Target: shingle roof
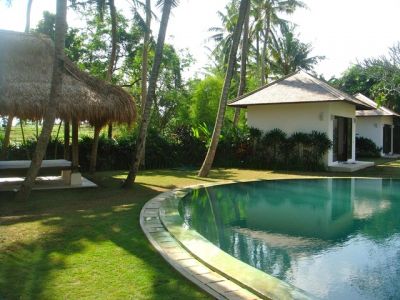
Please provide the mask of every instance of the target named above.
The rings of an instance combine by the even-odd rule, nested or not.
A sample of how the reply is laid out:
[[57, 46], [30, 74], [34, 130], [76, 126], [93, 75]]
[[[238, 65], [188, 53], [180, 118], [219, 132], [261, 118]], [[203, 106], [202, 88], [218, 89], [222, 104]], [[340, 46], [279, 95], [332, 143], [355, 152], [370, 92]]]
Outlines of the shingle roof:
[[371, 99], [360, 93], [357, 94], [353, 96], [362, 102], [376, 109], [368, 110], [357, 110], [356, 112], [356, 116], [400, 116], [397, 113], [383, 106], [379, 106], [376, 102]]
[[361, 109], [369, 109], [369, 106], [349, 95], [335, 88], [307, 73], [303, 71], [299, 71], [295, 73], [282, 78], [256, 90], [240, 97], [231, 102], [228, 106], [241, 107], [246, 107], [250, 105], [280, 104], [299, 103], [321, 102], [344, 101], [354, 104]]

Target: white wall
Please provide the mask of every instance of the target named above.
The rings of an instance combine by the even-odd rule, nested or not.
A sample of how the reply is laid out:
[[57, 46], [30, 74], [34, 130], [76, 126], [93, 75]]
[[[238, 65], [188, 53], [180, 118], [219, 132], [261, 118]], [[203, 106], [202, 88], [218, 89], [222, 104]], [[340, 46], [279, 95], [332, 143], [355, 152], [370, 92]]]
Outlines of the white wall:
[[[309, 133], [314, 130], [326, 133], [329, 139], [333, 140], [333, 120], [334, 116], [340, 116], [355, 119], [355, 105], [342, 101], [344, 102], [314, 103], [278, 104], [248, 106], [247, 111], [247, 120], [248, 126], [257, 128], [265, 132], [273, 129], [278, 128], [290, 135], [296, 132], [302, 132]], [[325, 165], [332, 164], [333, 152], [331, 148], [325, 158]], [[351, 160], [355, 160], [355, 122], [353, 122], [353, 151]]]
[[367, 138], [372, 140], [379, 148], [383, 148], [383, 129], [384, 125], [393, 125], [393, 116], [370, 116], [368, 117], [357, 117], [357, 136]]

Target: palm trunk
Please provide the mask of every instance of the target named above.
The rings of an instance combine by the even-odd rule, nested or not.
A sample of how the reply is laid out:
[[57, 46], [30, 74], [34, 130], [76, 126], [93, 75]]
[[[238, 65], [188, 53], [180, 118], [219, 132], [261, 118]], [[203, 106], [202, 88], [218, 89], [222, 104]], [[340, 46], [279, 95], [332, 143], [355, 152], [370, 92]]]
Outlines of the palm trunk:
[[[142, 59], [141, 82], [141, 101], [142, 113], [143, 115], [147, 94], [147, 83], [148, 61], [148, 53], [150, 37], [151, 17], [151, 2], [150, 0], [146, 0], [146, 28], [144, 36], [143, 48]], [[141, 159], [141, 164], [143, 168], [145, 165], [145, 144], [144, 147], [143, 153]]]
[[100, 131], [101, 131], [101, 127], [97, 125], [96, 125], [94, 129], [94, 136], [93, 143], [91, 151], [90, 162], [89, 172], [93, 174], [94, 173], [96, 169], [97, 157], [98, 148]]
[[261, 83], [263, 87], [267, 82], [267, 74], [266, 70], [267, 58], [267, 49], [269, 37], [270, 27], [270, 19], [269, 12], [267, 12], [266, 17], [265, 23], [266, 26], [264, 32], [264, 37], [262, 53], [261, 60]]
[[[240, 79], [238, 91], [237, 97], [243, 96], [246, 86], [247, 60], [249, 43], [249, 11], [247, 11], [246, 17], [244, 22], [243, 33], [242, 45], [241, 56], [241, 62]], [[240, 108], [236, 108], [235, 111], [233, 122], [233, 127], [237, 127], [239, 122], [240, 116]]]
[[55, 121], [56, 113], [56, 104], [62, 100], [62, 76], [64, 68], [64, 56], [65, 38], [67, 26], [66, 24], [67, 0], [57, 0], [57, 8], [55, 32], [55, 48], [51, 87], [49, 101], [44, 114], [42, 130], [34, 153], [32, 159], [31, 164], [26, 177], [19, 191], [16, 196], [16, 200], [27, 200], [29, 196], [35, 180], [43, 160]]
[[10, 142], [10, 138], [12, 126], [12, 124], [14, 117], [15, 116], [11, 115], [8, 118], [5, 133], [5, 134], [2, 145], [2, 148], [1, 159], [6, 161], [8, 153], [8, 149]]
[[142, 156], [147, 135], [147, 131], [150, 119], [151, 108], [155, 94], [156, 86], [161, 64], [162, 61], [165, 38], [173, 0], [165, 0], [164, 2], [162, 15], [155, 53], [154, 62], [152, 68], [146, 100], [139, 129], [139, 133], [136, 145], [136, 149], [134, 154], [129, 173], [122, 187], [131, 187], [135, 180], [140, 164], [140, 160]]
[[218, 111], [215, 124], [210, 147], [209, 148], [206, 156], [202, 166], [199, 172], [198, 176], [203, 177], [207, 177], [212, 165], [214, 159], [220, 136], [224, 119], [227, 101], [235, 64], [237, 51], [239, 45], [242, 29], [248, 9], [250, 4], [250, 0], [241, 0], [239, 11], [239, 15], [237, 23], [233, 34], [232, 45], [229, 55], [228, 66], [225, 78]]
[[69, 122], [65, 122], [64, 127], [64, 159], [69, 160], [70, 160], [70, 126]]
[[[116, 58], [117, 36], [117, 21], [116, 10], [114, 0], [109, 0], [110, 13], [111, 21], [111, 34], [112, 44], [110, 57], [106, 76], [106, 80], [107, 82], [111, 82]], [[113, 126], [111, 122], [110, 121], [108, 128], [108, 138], [111, 139], [112, 137]]]
[[33, 0], [28, 0], [26, 15], [26, 20], [25, 33], [29, 33], [30, 29], [30, 23], [31, 9]]

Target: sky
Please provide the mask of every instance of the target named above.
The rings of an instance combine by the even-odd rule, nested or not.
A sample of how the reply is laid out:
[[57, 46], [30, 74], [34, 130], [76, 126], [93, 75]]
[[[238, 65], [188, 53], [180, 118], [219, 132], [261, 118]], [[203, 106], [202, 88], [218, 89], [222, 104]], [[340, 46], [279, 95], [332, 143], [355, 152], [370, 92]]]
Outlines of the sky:
[[[317, 65], [315, 69], [317, 73], [322, 74], [328, 79], [332, 76], [338, 76], [353, 63], [368, 57], [373, 57], [386, 54], [389, 47], [400, 40], [400, 19], [398, 15], [400, 8], [400, 0], [303, 0], [309, 8], [299, 10], [286, 18], [296, 24], [301, 41], [313, 44], [313, 55], [321, 55], [327, 57]], [[179, 6], [173, 9], [168, 29], [167, 42], [174, 44], [177, 49], [188, 49], [197, 62], [191, 69], [191, 73], [201, 72], [201, 68], [209, 62], [208, 56], [209, 52], [206, 47], [212, 45], [207, 40], [210, 35], [208, 28], [221, 25], [216, 12], [223, 9], [228, 0], [180, 0]], [[0, 29], [23, 31], [25, 26], [25, 12], [27, 0], [13, 0], [13, 5], [9, 8], [4, 5], [5, 1], [0, 0]], [[55, 0], [34, 0], [32, 8], [31, 27], [34, 27], [41, 18], [44, 10], [55, 12]], [[71, 26], [79, 26], [80, 22], [69, 9], [68, 22]], [[127, 6], [128, 0], [116, 0], [117, 7], [124, 8], [126, 14], [130, 14]], [[155, 23], [153, 31], [157, 32], [157, 27]]]

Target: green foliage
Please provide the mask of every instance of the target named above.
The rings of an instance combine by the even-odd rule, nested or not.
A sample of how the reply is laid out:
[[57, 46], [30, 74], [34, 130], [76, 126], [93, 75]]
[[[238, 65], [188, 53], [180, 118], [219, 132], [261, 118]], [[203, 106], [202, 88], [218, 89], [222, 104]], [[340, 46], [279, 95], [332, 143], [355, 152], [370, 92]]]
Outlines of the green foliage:
[[361, 137], [356, 137], [356, 157], [358, 158], [362, 157], [375, 158], [380, 157], [381, 148], [380, 148], [371, 140], [367, 138]]
[[388, 55], [377, 58], [370, 58], [358, 63], [350, 68], [339, 78], [334, 78], [330, 80], [331, 84], [349, 93], [350, 94], [361, 93], [390, 108], [396, 110], [400, 110], [400, 42], [399, 42], [390, 48]]
[[192, 119], [194, 124], [200, 124], [204, 123], [210, 127], [214, 125], [215, 119], [217, 114], [219, 101], [221, 94], [223, 83], [223, 78], [218, 76], [208, 76], [203, 80], [199, 81], [195, 83], [193, 88], [192, 105]]

